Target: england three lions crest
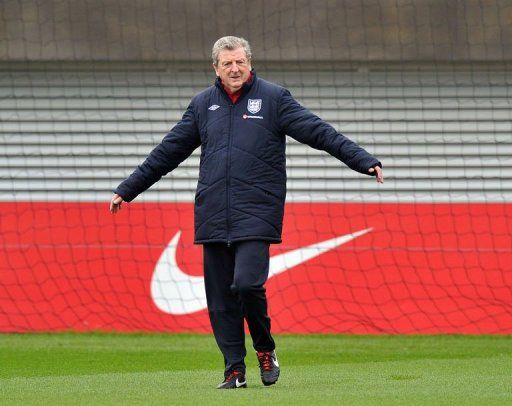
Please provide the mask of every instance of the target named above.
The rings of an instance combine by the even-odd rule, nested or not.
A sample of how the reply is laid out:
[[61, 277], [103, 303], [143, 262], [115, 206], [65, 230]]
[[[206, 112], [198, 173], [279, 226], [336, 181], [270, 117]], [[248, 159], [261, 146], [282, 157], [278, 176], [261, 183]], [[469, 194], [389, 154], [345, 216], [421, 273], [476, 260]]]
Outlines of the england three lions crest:
[[251, 114], [255, 114], [259, 112], [261, 110], [262, 104], [262, 99], [248, 99], [248, 102], [247, 109]]

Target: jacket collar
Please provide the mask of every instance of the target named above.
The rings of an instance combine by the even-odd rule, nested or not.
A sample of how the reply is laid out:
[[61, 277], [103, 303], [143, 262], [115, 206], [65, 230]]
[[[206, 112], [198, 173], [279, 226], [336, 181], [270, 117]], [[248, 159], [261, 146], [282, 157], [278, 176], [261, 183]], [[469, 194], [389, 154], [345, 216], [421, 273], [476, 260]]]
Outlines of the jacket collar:
[[[251, 76], [249, 80], [242, 85], [240, 95], [238, 99], [239, 100], [244, 97], [244, 95], [248, 93], [257, 79], [256, 72], [253, 67], [251, 71]], [[223, 94], [231, 101], [231, 100], [223, 85], [221, 79], [220, 81], [220, 77], [217, 77], [215, 82], [215, 86], [220, 89]]]

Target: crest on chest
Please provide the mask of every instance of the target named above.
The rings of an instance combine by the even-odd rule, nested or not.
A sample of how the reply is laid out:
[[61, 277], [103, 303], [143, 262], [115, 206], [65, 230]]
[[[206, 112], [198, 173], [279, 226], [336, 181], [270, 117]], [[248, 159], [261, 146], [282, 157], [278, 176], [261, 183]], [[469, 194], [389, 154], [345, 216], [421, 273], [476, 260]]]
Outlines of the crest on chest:
[[262, 105], [262, 99], [248, 99], [247, 109], [250, 113], [254, 114], [258, 113], [261, 109]]

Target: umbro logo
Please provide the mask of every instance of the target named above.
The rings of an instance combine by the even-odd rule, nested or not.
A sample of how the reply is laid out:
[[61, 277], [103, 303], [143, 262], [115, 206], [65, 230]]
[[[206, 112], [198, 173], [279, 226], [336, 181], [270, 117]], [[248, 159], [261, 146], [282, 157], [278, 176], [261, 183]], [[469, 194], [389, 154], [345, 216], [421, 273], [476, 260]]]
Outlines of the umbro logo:
[[214, 111], [220, 107], [220, 106], [215, 104], [211, 106], [207, 109], [213, 111]]

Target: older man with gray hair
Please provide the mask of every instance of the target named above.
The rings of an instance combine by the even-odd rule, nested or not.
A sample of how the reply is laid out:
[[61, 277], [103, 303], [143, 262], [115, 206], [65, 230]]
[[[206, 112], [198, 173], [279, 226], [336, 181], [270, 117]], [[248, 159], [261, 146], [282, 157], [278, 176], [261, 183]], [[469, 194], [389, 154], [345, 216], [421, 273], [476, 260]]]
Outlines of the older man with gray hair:
[[248, 325], [260, 367], [261, 378], [264, 385], [271, 385], [277, 382], [280, 372], [267, 307], [265, 284], [269, 270], [269, 244], [281, 242], [286, 188], [285, 139], [287, 135], [314, 148], [324, 150], [358, 172], [376, 176], [377, 182], [383, 183], [382, 165], [377, 159], [298, 103], [285, 88], [259, 78], [251, 65], [251, 50], [248, 42], [243, 38], [228, 36], [215, 41], [212, 51], [213, 67], [217, 76], [216, 83], [195, 96], [181, 119], [128, 178], [115, 189], [110, 205], [111, 213], [117, 213], [123, 201], [129, 202], [175, 168], [201, 145], [200, 171], [195, 200], [195, 243], [203, 245], [205, 288], [210, 319], [215, 338], [224, 358], [224, 381], [218, 385], [219, 389], [247, 388], [246, 380], [244, 318]]

